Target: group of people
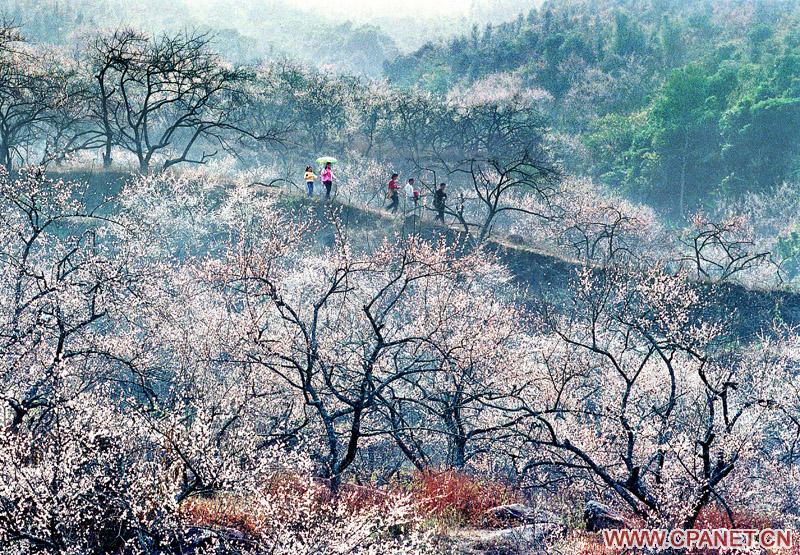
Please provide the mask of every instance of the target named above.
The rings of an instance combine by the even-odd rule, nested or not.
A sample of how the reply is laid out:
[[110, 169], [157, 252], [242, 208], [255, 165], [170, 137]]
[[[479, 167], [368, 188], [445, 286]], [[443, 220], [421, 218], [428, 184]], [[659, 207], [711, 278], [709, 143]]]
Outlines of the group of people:
[[[319, 177], [325, 189], [326, 200], [330, 199], [333, 181], [335, 177], [332, 171], [331, 163], [327, 161]], [[307, 166], [304, 175], [304, 179], [306, 183], [308, 197], [312, 197], [314, 192], [314, 185], [315, 181], [318, 177], [314, 172], [312, 166]]]
[[[401, 185], [398, 182], [399, 174], [393, 173], [388, 184], [387, 196], [391, 202], [385, 207], [393, 213], [396, 213], [399, 207]], [[444, 222], [444, 214], [447, 196], [445, 183], [440, 183], [435, 190], [434, 195], [433, 206], [437, 213], [435, 220]], [[419, 206], [419, 202], [422, 195], [422, 190], [417, 186], [414, 178], [409, 178], [403, 190], [407, 203], [415, 209]]]
[[[319, 176], [314, 173], [312, 166], [307, 166], [304, 175], [304, 180], [306, 184], [308, 197], [313, 197], [315, 181], [319, 178], [325, 188], [325, 196], [326, 200], [330, 199], [333, 181], [335, 179], [330, 162], [326, 162]], [[389, 182], [387, 195], [390, 201], [386, 208], [395, 214], [399, 208], [401, 186], [398, 182], [399, 174], [393, 173]], [[444, 218], [447, 196], [445, 183], [439, 183], [434, 193], [433, 206], [437, 214], [435, 221], [445, 222]], [[414, 178], [409, 178], [406, 184], [402, 189], [406, 198], [406, 202], [416, 210], [422, 195], [422, 190], [418, 187]]]

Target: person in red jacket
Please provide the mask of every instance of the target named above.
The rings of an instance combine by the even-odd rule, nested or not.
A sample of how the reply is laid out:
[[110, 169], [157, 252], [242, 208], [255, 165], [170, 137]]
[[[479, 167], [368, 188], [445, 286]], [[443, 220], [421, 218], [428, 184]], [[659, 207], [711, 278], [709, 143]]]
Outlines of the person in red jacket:
[[387, 207], [392, 213], [396, 213], [399, 207], [399, 194], [400, 186], [397, 182], [397, 178], [399, 177], [399, 174], [393, 173], [391, 179], [388, 184], [388, 196], [391, 201]]

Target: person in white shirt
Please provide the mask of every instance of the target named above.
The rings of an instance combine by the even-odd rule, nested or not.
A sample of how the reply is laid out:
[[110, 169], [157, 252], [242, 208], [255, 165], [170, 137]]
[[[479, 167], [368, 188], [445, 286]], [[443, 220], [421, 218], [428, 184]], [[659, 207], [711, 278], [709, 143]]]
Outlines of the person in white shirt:
[[415, 180], [412, 178], [410, 178], [404, 188], [404, 192], [406, 197], [406, 201], [410, 203], [414, 201], [414, 186]]

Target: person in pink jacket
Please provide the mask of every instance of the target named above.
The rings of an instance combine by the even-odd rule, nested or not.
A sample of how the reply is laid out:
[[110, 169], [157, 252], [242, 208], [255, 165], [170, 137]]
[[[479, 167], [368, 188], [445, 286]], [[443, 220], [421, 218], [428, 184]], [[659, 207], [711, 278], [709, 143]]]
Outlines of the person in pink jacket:
[[333, 180], [335, 177], [332, 171], [330, 162], [326, 162], [325, 166], [320, 175], [322, 183], [325, 187], [326, 191], [326, 200], [329, 200], [331, 192]]

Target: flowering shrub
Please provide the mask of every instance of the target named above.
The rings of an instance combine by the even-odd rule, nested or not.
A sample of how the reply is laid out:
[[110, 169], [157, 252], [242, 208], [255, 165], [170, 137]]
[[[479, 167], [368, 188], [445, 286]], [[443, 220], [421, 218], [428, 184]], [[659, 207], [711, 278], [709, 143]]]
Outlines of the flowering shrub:
[[174, 501], [175, 486], [162, 459], [145, 455], [153, 452], [152, 436], [128, 416], [108, 407], [99, 396], [81, 395], [66, 405], [49, 410], [39, 430], [24, 428], [16, 432], [5, 430], [0, 437], [0, 547], [3, 552], [38, 552], [75, 554], [116, 552], [148, 553], [173, 545], [181, 534]]

